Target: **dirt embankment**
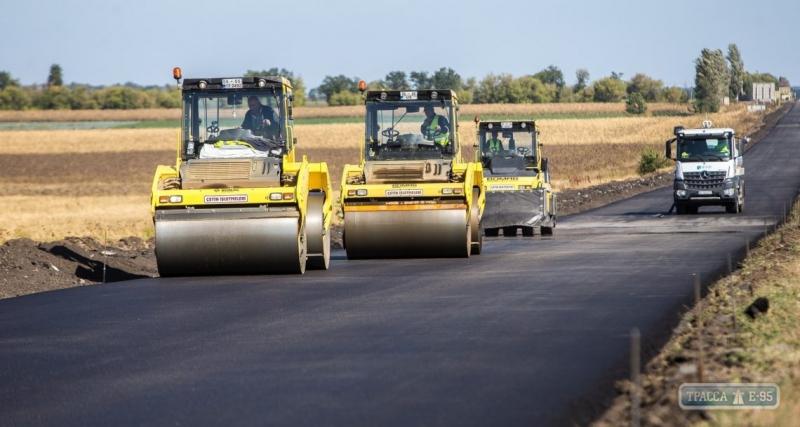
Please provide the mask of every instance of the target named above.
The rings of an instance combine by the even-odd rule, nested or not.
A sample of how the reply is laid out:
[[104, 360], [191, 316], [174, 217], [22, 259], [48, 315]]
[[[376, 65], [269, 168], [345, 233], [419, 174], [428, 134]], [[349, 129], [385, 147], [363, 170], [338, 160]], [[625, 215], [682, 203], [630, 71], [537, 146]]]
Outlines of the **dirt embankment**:
[[17, 239], [9, 241], [0, 246], [0, 298], [6, 298], [39, 292], [98, 283], [119, 281], [145, 277], [152, 277], [157, 275], [152, 241], [147, 241], [137, 238], [124, 239], [107, 246], [91, 238], [68, 238], [60, 241], [45, 243], [38, 243], [28, 239]]

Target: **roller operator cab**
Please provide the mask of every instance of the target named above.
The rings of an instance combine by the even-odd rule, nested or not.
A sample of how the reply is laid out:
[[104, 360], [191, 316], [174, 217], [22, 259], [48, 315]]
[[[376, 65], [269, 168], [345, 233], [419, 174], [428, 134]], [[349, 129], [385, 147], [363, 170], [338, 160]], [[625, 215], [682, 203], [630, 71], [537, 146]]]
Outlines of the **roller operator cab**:
[[745, 175], [743, 159], [744, 148], [748, 139], [736, 137], [734, 130], [729, 128], [714, 128], [711, 122], [705, 121], [700, 129], [686, 129], [679, 125], [674, 130], [675, 137], [666, 142], [666, 157], [674, 159], [676, 163], [673, 195], [677, 214], [695, 214], [700, 206], [715, 205], [724, 206], [728, 213], [739, 213], [743, 211], [745, 198]]
[[478, 132], [477, 139], [476, 153], [482, 164], [487, 192], [486, 197], [486, 206], [483, 218], [485, 236], [497, 236], [502, 229], [504, 236], [515, 236], [519, 230], [526, 236], [533, 236], [537, 227], [541, 235], [552, 235], [556, 222], [556, 197], [551, 188], [547, 159], [542, 156], [538, 130], [534, 121], [480, 121], [476, 118]]
[[348, 258], [437, 257], [466, 257], [481, 251], [480, 219], [482, 215], [484, 198], [480, 163], [461, 161], [458, 134], [457, 95], [448, 90], [388, 91], [365, 92], [365, 131], [361, 151], [361, 162], [357, 165], [345, 165], [342, 178], [341, 197], [344, 225], [344, 244]]
[[[155, 250], [159, 272], [162, 276], [224, 274], [250, 274], [280, 272], [304, 273], [306, 267], [325, 269], [329, 266], [330, 222], [332, 218], [331, 188], [327, 165], [296, 158], [292, 116], [292, 85], [284, 77], [259, 77], [184, 79], [182, 86], [182, 107], [181, 133], [175, 166], [158, 166], [152, 185], [152, 210], [155, 228]], [[175, 77], [180, 79], [180, 71], [176, 68]]]

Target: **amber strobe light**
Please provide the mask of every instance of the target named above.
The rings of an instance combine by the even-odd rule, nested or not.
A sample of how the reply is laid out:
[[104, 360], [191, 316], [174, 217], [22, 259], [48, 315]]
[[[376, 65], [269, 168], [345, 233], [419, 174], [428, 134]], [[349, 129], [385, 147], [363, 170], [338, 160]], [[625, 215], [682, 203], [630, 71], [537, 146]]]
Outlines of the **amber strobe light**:
[[173, 77], [176, 80], [180, 80], [182, 77], [182, 71], [180, 67], [174, 67], [172, 71]]
[[367, 85], [365, 81], [364, 80], [360, 80], [358, 83], [358, 89], [361, 93], [362, 92], [366, 91], [367, 87]]

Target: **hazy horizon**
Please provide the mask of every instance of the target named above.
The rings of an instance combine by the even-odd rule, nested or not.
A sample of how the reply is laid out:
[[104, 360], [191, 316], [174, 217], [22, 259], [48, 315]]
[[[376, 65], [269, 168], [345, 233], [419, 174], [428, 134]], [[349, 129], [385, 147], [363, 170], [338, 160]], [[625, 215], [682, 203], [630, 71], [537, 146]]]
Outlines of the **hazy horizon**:
[[[308, 1], [282, 2], [245, 0], [222, 3], [205, 0], [189, 2], [147, 0], [142, 2], [33, 0], [8, 4], [0, 20], [0, 35], [5, 41], [0, 47], [0, 70], [8, 71], [23, 84], [45, 83], [50, 64], [61, 64], [65, 83], [100, 85], [118, 84], [161, 85], [172, 83], [171, 67], [182, 66], [185, 76], [236, 76], [249, 69], [286, 68], [303, 77], [308, 90], [319, 85], [325, 76], [342, 74], [371, 81], [383, 78], [390, 71], [433, 71], [443, 66], [455, 69], [463, 78], [484, 76], [490, 73], [532, 74], [552, 64], [561, 68], [568, 83], [573, 83], [576, 69], [587, 68], [593, 80], [620, 71], [626, 79], [641, 71], [670, 85], [691, 86], [694, 80], [694, 60], [704, 47], [726, 50], [728, 43], [738, 44], [747, 70], [786, 76], [794, 86], [800, 84], [800, 57], [790, 54], [781, 42], [796, 37], [790, 25], [800, 17], [800, 3], [787, 0], [768, 1], [757, 6], [745, 1], [709, 1], [699, 5], [687, 0], [674, 1], [670, 7], [627, 0], [607, 3], [584, 1], [571, 2], [568, 7], [534, 1], [510, 1], [487, 4], [446, 1], [432, 3], [415, 0], [399, 3], [346, 0], [339, 2]], [[702, 16], [713, 16], [717, 26], [702, 22]]]

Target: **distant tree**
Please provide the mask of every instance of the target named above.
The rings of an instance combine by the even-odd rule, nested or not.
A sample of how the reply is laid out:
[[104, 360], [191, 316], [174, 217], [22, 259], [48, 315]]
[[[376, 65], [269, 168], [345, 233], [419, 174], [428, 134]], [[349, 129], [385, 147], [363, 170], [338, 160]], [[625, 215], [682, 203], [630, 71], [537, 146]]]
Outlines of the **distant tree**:
[[627, 94], [638, 93], [642, 94], [645, 100], [649, 102], [654, 102], [658, 101], [663, 88], [663, 82], [652, 78], [642, 73], [637, 73], [631, 80], [628, 85], [627, 90]]
[[725, 58], [722, 51], [718, 49], [703, 49], [700, 56], [696, 59], [695, 96], [695, 107], [698, 112], [715, 112], [719, 111], [722, 98], [728, 94], [730, 85], [730, 79]]
[[490, 73], [478, 82], [473, 93], [473, 102], [483, 104], [492, 103], [507, 102], [507, 93], [509, 90], [510, 83], [514, 78], [508, 74], [503, 74], [497, 75]]
[[791, 85], [789, 81], [786, 77], [782, 76], [780, 76], [778, 80], [778, 87], [791, 87]]
[[729, 64], [730, 76], [728, 95], [731, 101], [738, 101], [740, 97], [744, 94], [744, 75], [745, 73], [743, 61], [737, 45], [733, 43], [728, 45], [728, 53], [726, 58]]
[[13, 78], [9, 72], [5, 71], [0, 71], [0, 91], [10, 86], [18, 86], [19, 84], [17, 80]]
[[0, 91], [0, 110], [23, 110], [32, 106], [31, 99], [28, 92], [15, 85], [8, 85]]
[[668, 87], [663, 89], [661, 97], [664, 101], [672, 103], [683, 103], [688, 101], [688, 95], [685, 89], [678, 87]]
[[462, 79], [460, 75], [451, 68], [443, 67], [433, 73], [430, 79], [430, 89], [450, 89], [456, 91], [462, 88]]
[[71, 103], [70, 90], [62, 86], [51, 86], [40, 92], [33, 98], [33, 103], [36, 108], [45, 109], [55, 109], [59, 110], [66, 109], [71, 109]]
[[545, 84], [552, 84], [558, 87], [559, 89], [565, 86], [564, 76], [562, 72], [556, 65], [551, 65], [533, 75], [533, 77]]
[[465, 104], [474, 102], [474, 95], [475, 89], [477, 85], [477, 81], [474, 77], [470, 77], [465, 80], [462, 84], [462, 88], [456, 91], [460, 103]]
[[421, 90], [428, 89], [432, 88], [433, 82], [431, 77], [427, 72], [421, 71], [412, 71], [410, 74], [410, 79], [415, 89]]
[[318, 92], [324, 95], [327, 102], [330, 103], [333, 94], [348, 91], [348, 92], [357, 93], [358, 89], [358, 78], [350, 78], [344, 75], [339, 75], [337, 76], [326, 76], [323, 80], [322, 84], [317, 88]]
[[367, 90], [389, 90], [389, 89], [385, 81], [378, 79], [379, 80], [375, 80], [367, 82], [366, 81], [367, 86]]
[[525, 76], [518, 79], [523, 89], [523, 95], [515, 102], [547, 103], [556, 101], [559, 97], [559, 87], [553, 83], [546, 83], [542, 81], [534, 76]]
[[355, 92], [347, 90], [345, 90], [332, 94], [327, 103], [331, 106], [335, 106], [356, 105], [360, 104], [362, 100], [361, 95]]
[[410, 85], [408, 81], [406, 73], [402, 71], [392, 71], [387, 74], [384, 79], [384, 82], [388, 89], [393, 90], [405, 90], [410, 89]]
[[634, 114], [639, 115], [644, 114], [647, 110], [646, 100], [644, 95], [640, 92], [633, 92], [629, 93], [626, 99], [626, 112], [630, 114]]
[[626, 83], [620, 79], [621, 73], [614, 77], [614, 75], [600, 79], [594, 82], [592, 86], [594, 94], [594, 101], [599, 102], [619, 102], [625, 97], [626, 91]]
[[623, 78], [624, 73], [612, 71], [610, 77], [611, 78], [617, 80], [622, 80]]
[[63, 86], [62, 70], [61, 66], [57, 64], [52, 64], [49, 73], [47, 81], [47, 87], [54, 86]]
[[312, 101], [321, 101], [324, 96], [324, 95], [319, 92], [318, 88], [312, 88], [308, 93], [308, 99]]
[[300, 76], [287, 69], [274, 67], [266, 70], [247, 70], [244, 77], [273, 76], [278, 76], [287, 78], [292, 83], [294, 100], [293, 104], [296, 106], [301, 106], [305, 104], [306, 100], [306, 90], [304, 81]]
[[590, 76], [588, 70], [582, 68], [577, 70], [576, 71], [576, 83], [573, 89], [574, 92], [579, 92], [586, 88], [589, 82]]

